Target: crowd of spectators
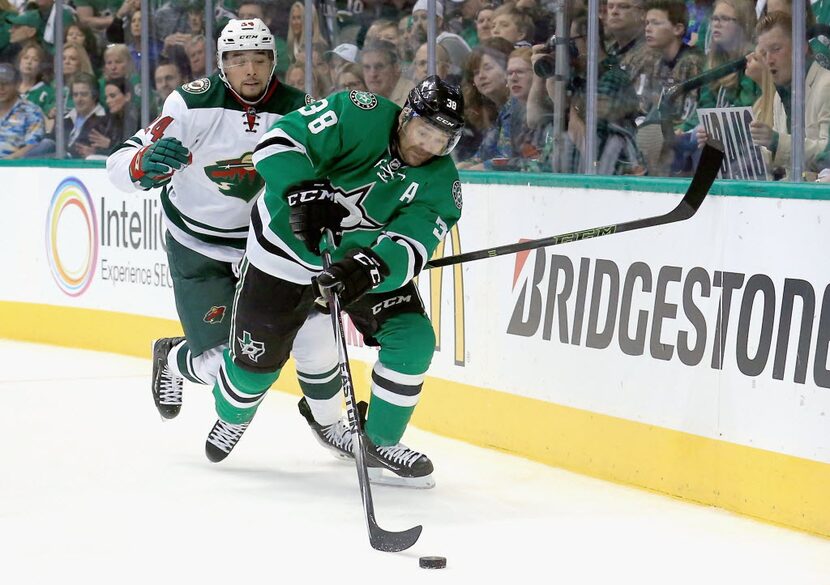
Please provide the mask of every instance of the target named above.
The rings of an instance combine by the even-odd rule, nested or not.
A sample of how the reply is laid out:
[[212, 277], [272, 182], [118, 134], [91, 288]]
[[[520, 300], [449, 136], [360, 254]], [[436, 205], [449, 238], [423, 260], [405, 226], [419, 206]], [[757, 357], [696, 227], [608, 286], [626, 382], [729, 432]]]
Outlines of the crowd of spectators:
[[[566, 43], [569, 59], [564, 100], [557, 91], [551, 54], [556, 15], [546, 0], [519, 0], [488, 4], [485, 0], [436, 1], [436, 73], [461, 87], [465, 99], [467, 128], [453, 155], [461, 169], [580, 173], [585, 165], [588, 63], [598, 61], [595, 171], [601, 174], [687, 176], [693, 171], [700, 147], [708, 136], [698, 112], [704, 108], [752, 108], [750, 136], [765, 157], [768, 179], [785, 177], [792, 158], [791, 100], [792, 68], [791, 0], [603, 0], [600, 7], [598, 51], [587, 46], [587, 0], [568, 3], [568, 33], [557, 40]], [[55, 0], [0, 0], [0, 158], [47, 156], [54, 152], [57, 104], [63, 102], [67, 153], [74, 158], [104, 157], [139, 128], [141, 96], [147, 94], [153, 117], [174, 88], [207, 74], [205, 4], [196, 0], [150, 0], [148, 55], [140, 53], [140, 35], [143, 21], [139, 0], [67, 0], [63, 14], [64, 39], [54, 39]], [[215, 35], [230, 18], [261, 18], [274, 32], [279, 56], [276, 72], [282, 82], [306, 90], [306, 70], [311, 68], [311, 94], [318, 99], [342, 90], [372, 91], [402, 106], [411, 87], [427, 74], [427, 0], [342, 0], [316, 3], [310, 16], [301, 0], [215, 0]], [[830, 53], [819, 34], [808, 34], [805, 169], [818, 174], [830, 166], [830, 70]], [[830, 0], [817, 0], [807, 15], [808, 32], [830, 20]], [[56, 47], [62, 47], [64, 87], [56, 87], [53, 64]], [[143, 59], [150, 60], [150, 88], [142, 88], [139, 73]], [[312, 18], [312, 55], [306, 55], [305, 18]], [[721, 71], [702, 82], [697, 77], [716, 70]]]

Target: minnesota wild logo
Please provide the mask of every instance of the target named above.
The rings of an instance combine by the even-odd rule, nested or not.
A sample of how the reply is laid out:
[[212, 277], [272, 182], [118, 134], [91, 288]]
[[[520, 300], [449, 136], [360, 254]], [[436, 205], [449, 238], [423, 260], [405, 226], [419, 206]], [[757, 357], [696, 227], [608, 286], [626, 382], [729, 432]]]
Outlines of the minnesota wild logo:
[[226, 310], [226, 306], [212, 306], [203, 318], [203, 321], [209, 324], [216, 324], [221, 323], [224, 317]]
[[249, 203], [264, 187], [264, 180], [257, 173], [252, 162], [252, 152], [247, 152], [239, 158], [218, 161], [214, 165], [206, 166], [204, 170], [209, 179], [216, 184], [219, 191], [228, 196], [239, 198]]
[[182, 85], [182, 89], [187, 92], [193, 94], [199, 94], [207, 92], [210, 88], [211, 83], [209, 78], [202, 78], [190, 82], [186, 84]]
[[375, 95], [371, 93], [362, 91], [352, 90], [349, 95], [352, 102], [358, 107], [364, 110], [370, 110], [374, 108], [378, 105], [378, 101]]

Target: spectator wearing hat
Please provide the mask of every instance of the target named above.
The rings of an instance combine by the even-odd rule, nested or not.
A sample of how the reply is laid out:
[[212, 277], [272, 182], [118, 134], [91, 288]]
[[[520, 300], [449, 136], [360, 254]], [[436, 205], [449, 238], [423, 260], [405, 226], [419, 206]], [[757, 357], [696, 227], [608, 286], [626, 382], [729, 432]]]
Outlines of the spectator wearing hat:
[[0, 0], [0, 61], [7, 61], [7, 59], [2, 59], [4, 54], [8, 49], [10, 45], [10, 38], [11, 24], [6, 20], [5, 16], [13, 16], [17, 14], [15, 7], [11, 4], [9, 0]]
[[337, 46], [332, 50], [325, 53], [324, 56], [329, 62], [329, 66], [332, 72], [332, 77], [335, 81], [340, 71], [348, 64], [358, 64], [358, 46], [348, 43], [344, 43]]
[[24, 44], [31, 42], [42, 42], [42, 24], [38, 11], [32, 10], [20, 14], [6, 15], [5, 20], [9, 27], [9, 41], [7, 46], [0, 55], [4, 61], [12, 62], [16, 59]]
[[[55, 11], [54, 0], [37, 0], [37, 8], [25, 11], [21, 14], [6, 18], [12, 25], [12, 32], [16, 25], [35, 29], [35, 35], [30, 35], [31, 31], [27, 31], [26, 39], [35, 37], [44, 43], [46, 49], [51, 53], [55, 52], [54, 25], [54, 19]], [[76, 20], [74, 11], [68, 6], [64, 6], [63, 13], [63, 20], [65, 28]]]
[[16, 71], [13, 66], [7, 63], [0, 63], [0, 159], [15, 159], [23, 157], [41, 141], [45, 132], [45, 125], [44, 116], [40, 108], [21, 97], [18, 92]]
[[[445, 30], [443, 17], [444, 7], [441, 2], [436, 1], [436, 26], [438, 33], [436, 40], [437, 44], [442, 46], [448, 53], [451, 64], [451, 73], [460, 77], [464, 66], [471, 52], [471, 48], [460, 35]], [[427, 38], [426, 32], [428, 0], [417, 0], [412, 10], [413, 27], [410, 40], [415, 48], [426, 42]]]
[[407, 99], [409, 92], [414, 86], [412, 81], [402, 76], [397, 52], [395, 46], [390, 43], [379, 41], [372, 45], [365, 46], [360, 56], [364, 77], [368, 90], [392, 101], [402, 107]]

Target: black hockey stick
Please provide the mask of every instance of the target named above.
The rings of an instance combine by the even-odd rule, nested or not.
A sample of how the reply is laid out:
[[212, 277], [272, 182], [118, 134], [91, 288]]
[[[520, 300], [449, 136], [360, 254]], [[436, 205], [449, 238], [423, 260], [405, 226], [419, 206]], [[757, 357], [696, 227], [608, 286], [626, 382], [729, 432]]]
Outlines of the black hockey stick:
[[683, 199], [674, 209], [666, 214], [622, 223], [587, 229], [514, 244], [505, 245], [432, 260], [426, 264], [425, 268], [430, 269], [530, 250], [645, 228], [667, 224], [688, 219], [694, 215], [702, 203], [718, 174], [724, 157], [723, 144], [713, 139], [709, 139], [704, 147], [695, 173]]
[[[419, 525], [401, 532], [390, 532], [379, 527], [375, 518], [374, 509], [367, 468], [364, 435], [357, 409], [357, 405], [343, 329], [340, 298], [333, 290], [328, 301], [339, 357], [339, 366], [346, 402], [350, 431], [355, 442], [353, 449], [365, 516], [371, 545], [374, 549], [387, 552], [397, 552], [405, 550], [414, 545], [420, 536], [423, 527]], [[330, 252], [326, 248], [323, 252], [324, 267], [328, 268], [331, 264]], [[326, 236], [329, 247], [334, 245], [331, 232], [327, 229]]]

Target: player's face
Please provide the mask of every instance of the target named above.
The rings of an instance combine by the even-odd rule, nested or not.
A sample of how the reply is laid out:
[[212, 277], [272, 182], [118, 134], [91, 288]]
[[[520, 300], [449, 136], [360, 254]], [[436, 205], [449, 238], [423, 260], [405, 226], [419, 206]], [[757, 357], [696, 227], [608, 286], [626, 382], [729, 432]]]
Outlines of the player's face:
[[406, 164], [415, 167], [423, 165], [430, 161], [433, 157], [441, 155], [447, 147], [449, 140], [449, 135], [420, 118], [414, 117], [399, 128], [399, 148], [400, 154]]
[[246, 100], [254, 100], [260, 97], [265, 91], [269, 82], [273, 65], [272, 54], [268, 51], [232, 51], [223, 56], [225, 74], [231, 87]]

